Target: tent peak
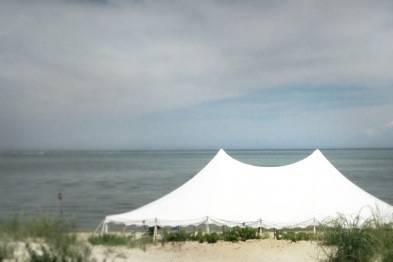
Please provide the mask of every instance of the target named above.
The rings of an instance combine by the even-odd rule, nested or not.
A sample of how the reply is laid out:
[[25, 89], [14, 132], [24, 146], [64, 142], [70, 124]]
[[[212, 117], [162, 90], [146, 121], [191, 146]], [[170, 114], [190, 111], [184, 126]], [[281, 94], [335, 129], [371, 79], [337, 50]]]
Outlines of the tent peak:
[[315, 149], [313, 153], [318, 153], [322, 154], [320, 150], [319, 149], [318, 147], [317, 149]]
[[219, 154], [227, 154], [225, 150], [222, 148], [220, 148], [217, 153], [217, 154], [221, 153]]
[[321, 152], [318, 148], [314, 150], [310, 156], [319, 157], [317, 158], [322, 158], [326, 159], [326, 158], [322, 152]]
[[225, 151], [224, 149], [220, 148], [216, 154], [216, 158], [218, 156], [228, 156], [228, 155]]

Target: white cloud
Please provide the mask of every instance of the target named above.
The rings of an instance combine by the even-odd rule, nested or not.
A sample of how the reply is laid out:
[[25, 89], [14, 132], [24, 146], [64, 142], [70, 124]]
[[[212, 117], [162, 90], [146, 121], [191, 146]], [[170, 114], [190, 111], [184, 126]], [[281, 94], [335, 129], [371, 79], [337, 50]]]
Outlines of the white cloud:
[[393, 121], [391, 121], [385, 124], [387, 125], [384, 125], [388, 128], [393, 128]]
[[58, 102], [73, 104], [75, 98], [87, 108], [110, 110], [114, 107], [120, 112], [132, 111], [138, 113], [192, 105], [207, 101], [246, 94], [262, 88], [296, 84], [339, 84], [375, 86], [384, 86], [393, 82], [390, 70], [393, 66], [393, 30], [393, 20], [388, 8], [389, 2], [354, 1], [345, 3], [332, 1], [325, 3], [306, 1], [299, 5], [297, 1], [288, 1], [277, 4], [253, 2], [231, 3], [205, 1], [168, 3], [151, 1], [130, 4], [125, 1], [100, 1], [93, 5], [86, 1], [55, 1], [23, 2], [12, 1], [2, 4], [0, 32], [2, 37], [0, 71], [0, 80], [10, 82], [22, 93], [34, 88], [33, 96], [25, 105], [33, 108], [48, 98], [55, 109]]
[[150, 113], [188, 107], [208, 102], [247, 95], [262, 89], [284, 86], [300, 86], [326, 88], [330, 85], [357, 86], [374, 89], [388, 90], [393, 82], [391, 71], [393, 65], [393, 21], [391, 1], [283, 1], [276, 2], [252, 1], [107, 1], [51, 1], [40, 0], [36, 1], [3, 1], [0, 10], [0, 118], [12, 122], [6, 124], [28, 128], [34, 125], [48, 126], [62, 118], [59, 129], [76, 123], [116, 121], [122, 123]]

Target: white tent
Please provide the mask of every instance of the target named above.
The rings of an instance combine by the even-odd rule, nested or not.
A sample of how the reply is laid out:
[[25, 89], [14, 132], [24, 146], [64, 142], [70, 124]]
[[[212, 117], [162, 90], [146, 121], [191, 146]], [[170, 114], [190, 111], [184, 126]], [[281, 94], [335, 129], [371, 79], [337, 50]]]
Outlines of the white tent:
[[102, 230], [107, 231], [107, 225], [111, 223], [124, 225], [151, 226], [182, 226], [206, 224], [211, 224], [231, 226], [242, 225], [254, 227], [278, 228], [289, 227], [307, 227], [341, 216], [351, 219], [359, 215], [363, 220], [378, 215], [382, 220], [391, 221], [393, 217], [393, 207], [364, 191], [346, 178], [327, 160], [319, 150], [315, 150], [311, 155], [302, 160], [292, 164], [275, 167], [263, 167], [246, 164], [232, 158], [222, 148], [211, 161], [195, 176], [178, 188], [157, 200], [130, 212], [107, 216], [103, 222]]

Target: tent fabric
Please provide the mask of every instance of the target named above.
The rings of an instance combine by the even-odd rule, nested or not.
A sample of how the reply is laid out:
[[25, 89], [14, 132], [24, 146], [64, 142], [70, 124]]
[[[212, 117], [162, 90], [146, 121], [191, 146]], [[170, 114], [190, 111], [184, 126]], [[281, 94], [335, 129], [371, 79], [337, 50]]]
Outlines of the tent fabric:
[[157, 200], [130, 212], [107, 216], [103, 222], [103, 227], [107, 228], [110, 223], [128, 226], [132, 225], [143, 226], [184, 226], [206, 224], [224, 225], [229, 227], [242, 226], [274, 228], [293, 227], [305, 227], [325, 222], [340, 216], [350, 219], [357, 217], [364, 221], [376, 215], [385, 221], [391, 221], [393, 217], [393, 207], [361, 189], [346, 178], [317, 150], [303, 160], [285, 166], [271, 167], [253, 166], [234, 159], [221, 149], [209, 163], [197, 174], [183, 185]]

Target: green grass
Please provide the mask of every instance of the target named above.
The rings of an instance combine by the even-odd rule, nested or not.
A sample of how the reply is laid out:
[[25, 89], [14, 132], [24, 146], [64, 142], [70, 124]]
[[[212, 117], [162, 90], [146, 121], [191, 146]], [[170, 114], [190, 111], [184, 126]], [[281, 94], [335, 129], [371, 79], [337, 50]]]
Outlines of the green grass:
[[13, 250], [13, 248], [7, 244], [7, 242], [2, 241], [0, 244], [0, 261], [4, 261], [3, 260], [12, 258]]
[[359, 262], [368, 261], [378, 261], [389, 262], [393, 261], [393, 224], [385, 224], [381, 223], [376, 219], [371, 220], [362, 225], [361, 226], [358, 219], [351, 221], [346, 219], [340, 218], [326, 225], [322, 229], [322, 236], [321, 240], [323, 245], [336, 247], [335, 252], [328, 257], [330, 261], [344, 262], [349, 261]]
[[92, 245], [106, 245], [110, 246], [129, 245], [127, 244], [131, 241], [131, 237], [121, 236], [122, 235], [109, 234], [106, 234], [102, 235], [94, 235], [89, 237], [88, 240]]
[[212, 232], [214, 233], [206, 234], [205, 237], [206, 242], [210, 244], [215, 243], [220, 239], [220, 237], [216, 232]]
[[88, 238], [88, 242], [93, 245], [114, 246], [125, 246], [129, 248], [139, 248], [143, 250], [145, 250], [147, 245], [154, 243], [152, 238], [149, 234], [145, 234], [141, 237], [136, 239], [132, 236], [123, 235], [115, 234], [105, 234], [103, 235], [93, 235]]
[[245, 241], [251, 239], [258, 239], [260, 238], [257, 233], [257, 229], [249, 227], [234, 227], [224, 231], [222, 235], [222, 239], [225, 241], [236, 242], [241, 241]]
[[236, 227], [232, 228], [228, 228], [222, 232], [214, 232], [207, 234], [200, 231], [196, 233], [191, 233], [187, 232], [183, 229], [178, 229], [175, 231], [170, 231], [164, 230], [162, 234], [162, 243], [169, 242], [197, 241], [200, 243], [206, 242], [209, 243], [215, 243], [219, 240], [232, 242], [245, 241], [251, 239], [258, 239], [260, 238], [257, 233], [257, 229], [252, 228], [248, 227]]
[[319, 238], [319, 234], [314, 234], [314, 233], [307, 230], [296, 230], [298, 231], [290, 230], [283, 230], [281, 234], [281, 239], [285, 240], [289, 240], [292, 242], [303, 241], [307, 241], [318, 240]]
[[[27, 244], [31, 243], [42, 243], [41, 248], [43, 255], [39, 256], [27, 245], [27, 250], [30, 254], [32, 260], [37, 261], [86, 261], [89, 254], [89, 248], [78, 241], [77, 240], [76, 235], [72, 231], [73, 227], [71, 223], [66, 222], [60, 218], [48, 216], [40, 216], [32, 218], [22, 218], [18, 216], [15, 216], [8, 219], [0, 221], [0, 242], [5, 243], [21, 241]], [[1, 247], [0, 254], [6, 254], [5, 250], [9, 247]], [[8, 256], [10, 256], [10, 252], [8, 252]]]
[[164, 230], [162, 233], [162, 242], [183, 242], [189, 240], [194, 240], [192, 234], [187, 232], [183, 229], [181, 229], [174, 231], [170, 231]]

